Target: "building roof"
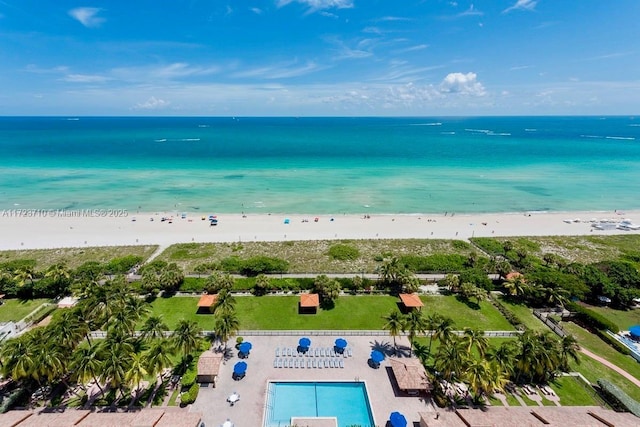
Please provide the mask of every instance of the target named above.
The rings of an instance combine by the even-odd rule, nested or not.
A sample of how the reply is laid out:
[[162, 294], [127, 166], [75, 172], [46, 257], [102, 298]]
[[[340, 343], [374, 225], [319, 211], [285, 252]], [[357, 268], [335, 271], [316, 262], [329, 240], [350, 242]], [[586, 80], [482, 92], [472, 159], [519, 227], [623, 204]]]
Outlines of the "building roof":
[[431, 383], [428, 378], [424, 367], [419, 359], [415, 358], [399, 358], [393, 357], [388, 359], [400, 390], [429, 390], [432, 388]]
[[436, 412], [420, 413], [420, 427], [509, 427], [538, 426], [543, 427], [548, 426], [552, 427], [577, 426], [603, 426], [629, 427], [638, 425], [638, 419], [630, 413], [618, 413], [598, 407], [497, 407], [492, 406], [484, 409], [460, 409], [456, 410], [442, 409]]
[[88, 410], [81, 410], [69, 409], [59, 412], [48, 408], [39, 412], [29, 411], [10, 411], [0, 415], [0, 425], [4, 427], [113, 427], [199, 427], [202, 417], [202, 413], [191, 413], [184, 409], [172, 408], [165, 409], [145, 409], [128, 412], [92, 412]]
[[0, 414], [0, 425], [10, 427], [14, 427], [24, 420], [34, 414], [30, 411], [16, 410], [14, 411], [9, 411], [5, 413]]
[[46, 409], [39, 412], [34, 412], [33, 415], [16, 425], [20, 427], [41, 427], [45, 426], [50, 427], [68, 427], [76, 425], [91, 413], [89, 410], [67, 410], [60, 413], [50, 409]]
[[198, 361], [197, 367], [197, 371], [199, 376], [207, 376], [218, 375], [220, 367], [223, 357], [223, 353], [215, 353], [210, 350], [208, 350], [202, 353]]
[[219, 294], [203, 294], [200, 299], [198, 303], [198, 307], [212, 307], [215, 303], [217, 299], [218, 295]]
[[320, 305], [319, 302], [319, 295], [317, 294], [303, 293], [305, 294], [300, 294], [300, 306], [303, 307], [317, 307]]
[[412, 293], [414, 294], [400, 294], [399, 296], [402, 301], [402, 302], [407, 308], [420, 307], [424, 306], [424, 305], [420, 298], [418, 294]]
[[154, 427], [195, 427], [199, 426], [202, 419], [202, 414], [199, 413], [187, 412], [183, 410], [177, 410], [175, 411], [166, 411], [162, 417]]

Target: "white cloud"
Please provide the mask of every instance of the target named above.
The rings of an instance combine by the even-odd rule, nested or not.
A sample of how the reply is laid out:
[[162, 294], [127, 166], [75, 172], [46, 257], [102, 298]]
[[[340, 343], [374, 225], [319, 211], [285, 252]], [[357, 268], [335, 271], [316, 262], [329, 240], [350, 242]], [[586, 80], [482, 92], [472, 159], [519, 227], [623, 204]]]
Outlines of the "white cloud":
[[318, 13], [322, 16], [334, 19], [338, 19], [339, 17], [338, 15], [325, 11], [321, 11]]
[[167, 108], [171, 103], [168, 101], [151, 96], [145, 102], [136, 104], [133, 108], [135, 110], [157, 110]]
[[313, 62], [307, 62], [306, 64], [300, 65], [295, 61], [291, 62], [278, 64], [251, 69], [234, 73], [231, 76], [235, 78], [251, 78], [276, 79], [291, 78], [309, 74], [326, 68], [319, 65]]
[[471, 4], [469, 8], [465, 11], [458, 14], [457, 16], [461, 17], [466, 16], [480, 16], [484, 15], [484, 13], [476, 9], [475, 8], [473, 4]]
[[255, 7], [249, 9], [254, 13], [259, 15], [263, 13], [263, 10], [259, 8]]
[[508, 13], [515, 10], [525, 10], [532, 11], [534, 10], [536, 5], [537, 5], [537, 0], [517, 0], [515, 4], [509, 7], [502, 12], [503, 13]]
[[111, 79], [105, 76], [97, 75], [73, 74], [67, 74], [62, 80], [67, 82], [76, 83], [103, 83]]
[[70, 9], [70, 11], [67, 13], [86, 27], [91, 28], [99, 27], [102, 23], [106, 21], [104, 18], [96, 16], [104, 9], [99, 8], [85, 7]]
[[429, 47], [429, 45], [425, 44], [419, 44], [421, 45], [416, 45], [402, 49], [396, 50], [395, 53], [403, 53], [412, 52], [416, 51], [423, 50]]
[[408, 21], [412, 21], [412, 19], [404, 17], [390, 16], [386, 16], [375, 20], [378, 22], [391, 22], [404, 21], [404, 22]]
[[444, 93], [452, 93], [464, 95], [483, 96], [487, 93], [484, 87], [477, 79], [477, 74], [470, 72], [465, 74], [461, 73], [449, 73], [440, 84], [440, 91]]
[[320, 10], [334, 8], [340, 9], [347, 8], [354, 8], [353, 0], [277, 0], [276, 4], [278, 8], [285, 6], [293, 2], [301, 3], [308, 6], [310, 12], [314, 12]]

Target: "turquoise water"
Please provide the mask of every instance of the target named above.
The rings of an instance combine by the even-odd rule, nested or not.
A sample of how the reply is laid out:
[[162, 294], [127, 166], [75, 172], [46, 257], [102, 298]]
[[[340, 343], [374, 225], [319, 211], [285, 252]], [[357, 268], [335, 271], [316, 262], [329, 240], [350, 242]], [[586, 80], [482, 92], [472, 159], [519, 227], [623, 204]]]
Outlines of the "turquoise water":
[[356, 425], [367, 427], [375, 425], [371, 411], [366, 390], [364, 383], [344, 382], [269, 382], [266, 418], [263, 427], [276, 427], [289, 425], [291, 417], [338, 417], [338, 427], [345, 427]]
[[184, 210], [193, 211], [280, 213], [412, 213], [554, 211], [640, 209], [640, 120], [628, 117], [352, 118], [122, 118], [0, 117], [0, 209], [18, 207], [28, 209], [116, 208], [146, 211]]

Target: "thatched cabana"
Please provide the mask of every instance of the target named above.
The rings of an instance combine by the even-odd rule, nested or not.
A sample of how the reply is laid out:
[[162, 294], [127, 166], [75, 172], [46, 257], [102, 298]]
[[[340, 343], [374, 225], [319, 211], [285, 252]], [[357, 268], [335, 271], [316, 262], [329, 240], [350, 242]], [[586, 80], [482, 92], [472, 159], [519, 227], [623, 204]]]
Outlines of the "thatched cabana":
[[203, 352], [198, 360], [197, 369], [197, 382], [204, 383], [213, 383], [215, 385], [223, 358], [223, 353], [215, 353], [212, 351], [208, 350]]
[[388, 359], [399, 389], [410, 394], [418, 393], [421, 391], [429, 391], [432, 389], [432, 385], [429, 379], [428, 379], [426, 371], [420, 360], [416, 358], [399, 358], [393, 357]]

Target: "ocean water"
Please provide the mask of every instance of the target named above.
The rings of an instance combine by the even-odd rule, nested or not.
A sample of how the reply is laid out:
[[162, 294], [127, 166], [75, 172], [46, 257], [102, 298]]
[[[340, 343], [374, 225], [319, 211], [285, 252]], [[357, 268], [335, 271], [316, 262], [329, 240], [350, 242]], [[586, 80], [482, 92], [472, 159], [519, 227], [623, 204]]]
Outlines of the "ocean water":
[[212, 118], [0, 117], [0, 209], [66, 209], [99, 208], [147, 211], [180, 211], [268, 213], [409, 213], [554, 211], [640, 209], [640, 118], [621, 117], [350, 118]]

